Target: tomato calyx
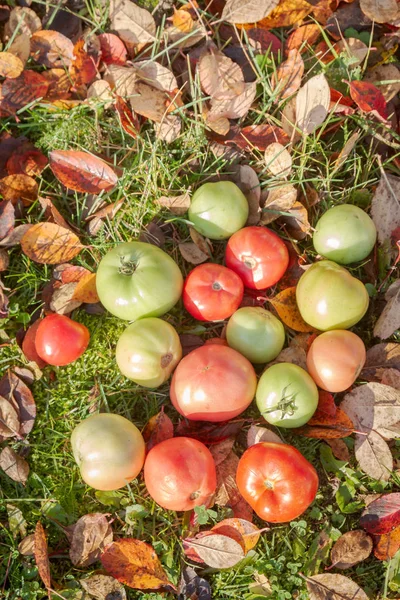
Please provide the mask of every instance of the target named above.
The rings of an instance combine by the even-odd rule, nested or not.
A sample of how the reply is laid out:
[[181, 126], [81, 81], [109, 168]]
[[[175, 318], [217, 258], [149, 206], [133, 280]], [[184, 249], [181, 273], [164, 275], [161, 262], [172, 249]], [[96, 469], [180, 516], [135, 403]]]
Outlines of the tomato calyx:
[[265, 487], [268, 491], [272, 491], [274, 488], [274, 486], [272, 482], [268, 480], [264, 480], [264, 483]]
[[198, 490], [196, 491], [191, 493], [189, 498], [190, 498], [191, 501], [195, 500], [200, 497], [201, 492]]
[[220, 291], [222, 288], [221, 284], [218, 282], [214, 282], [212, 285], [212, 289], [216, 291]]
[[251, 270], [252, 270], [256, 267], [257, 263], [255, 259], [253, 257], [249, 256], [245, 257], [244, 256], [243, 263], [244, 265]]
[[137, 263], [136, 262], [129, 259], [127, 259], [123, 256], [121, 256], [120, 259], [120, 265], [119, 270], [118, 270], [120, 274], [130, 276], [135, 272], [137, 267]]
[[277, 411], [282, 411], [281, 419], [283, 419], [287, 416], [291, 417], [295, 414], [297, 407], [295, 402], [296, 398], [296, 393], [286, 395], [286, 392], [289, 386], [288, 386], [283, 389], [283, 395], [277, 404], [263, 411], [262, 410], [262, 414], [268, 414]]

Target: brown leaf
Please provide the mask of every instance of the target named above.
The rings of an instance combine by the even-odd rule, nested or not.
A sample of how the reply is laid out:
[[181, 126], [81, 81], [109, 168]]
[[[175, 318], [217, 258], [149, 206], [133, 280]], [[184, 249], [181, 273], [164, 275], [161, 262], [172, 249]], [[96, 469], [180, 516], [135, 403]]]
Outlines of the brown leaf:
[[173, 92], [178, 90], [178, 86], [176, 78], [170, 69], [155, 61], [151, 60], [146, 60], [144, 61], [139, 61], [134, 63], [134, 65], [138, 78], [147, 84], [159, 90], [169, 92]]
[[211, 106], [209, 116], [216, 117], [224, 117], [230, 119], [237, 119], [246, 116], [256, 96], [257, 89], [255, 81], [251, 83], [245, 83], [243, 92], [233, 98], [225, 100], [211, 99], [210, 106]]
[[10, 447], [6, 446], [2, 450], [0, 454], [0, 467], [12, 480], [25, 485], [29, 474], [29, 466], [25, 459], [21, 457]]
[[109, 15], [111, 23], [111, 29], [116, 31], [120, 37], [125, 43], [127, 47], [132, 49], [139, 45], [151, 43], [154, 41], [156, 34], [156, 24], [150, 12], [140, 7], [129, 0], [110, 0], [110, 11]]
[[118, 96], [122, 98], [130, 98], [136, 91], [137, 78], [137, 73], [134, 67], [127, 67], [115, 65], [109, 65], [103, 77], [103, 79], [107, 81]]
[[306, 208], [301, 203], [296, 201], [291, 208], [287, 211], [291, 216], [279, 216], [279, 223], [284, 224], [287, 231], [290, 236], [297, 240], [304, 240], [310, 232], [311, 228], [308, 218], [308, 213]]
[[310, 596], [310, 600], [368, 600], [368, 597], [364, 591], [352, 580], [342, 575], [336, 574], [321, 574], [306, 578], [307, 589]]
[[46, 96], [49, 85], [46, 79], [43, 75], [31, 70], [24, 70], [19, 77], [12, 79], [6, 79], [2, 86], [1, 93], [0, 114], [4, 116], [10, 116], [14, 115], [21, 109], [37, 100]]
[[400, 526], [399, 526], [387, 534], [375, 535], [373, 536], [374, 542], [374, 556], [380, 560], [388, 561], [393, 558], [400, 548]]
[[93, 82], [88, 89], [87, 94], [87, 99], [89, 100], [94, 99], [95, 103], [96, 104], [100, 102], [104, 109], [110, 109], [113, 103], [113, 96], [110, 85], [107, 81], [99, 79]]
[[257, 26], [269, 29], [288, 26], [296, 24], [302, 21], [312, 10], [312, 4], [304, 0], [281, 0], [278, 5], [269, 16], [259, 22]]
[[21, 239], [21, 246], [24, 253], [30, 258], [36, 262], [43, 264], [55, 264], [69, 261], [77, 255], [83, 248], [77, 236], [69, 230], [52, 223], [47, 222], [43, 223], [39, 223], [30, 227]]
[[398, 19], [400, 15], [400, 10], [396, 0], [360, 0], [360, 7], [363, 13], [370, 19], [379, 23], [389, 23]]
[[232, 450], [235, 441], [235, 437], [229, 437], [209, 447], [210, 451], [214, 459], [215, 465], [217, 467], [229, 456]]
[[130, 106], [120, 95], [116, 94], [115, 106], [121, 125], [125, 132], [129, 134], [131, 137], [136, 138], [140, 129], [140, 123], [137, 117], [133, 111]]
[[0, 202], [0, 240], [6, 237], [11, 233], [14, 228], [15, 222], [15, 210], [11, 201], [4, 201]]
[[159, 589], [165, 587], [170, 587], [174, 588], [163, 569], [159, 560], [152, 546], [142, 541], [131, 538], [122, 538], [117, 541], [112, 543], [103, 553], [101, 557], [101, 561], [105, 570], [122, 583], [130, 587], [141, 590], [152, 589]]
[[234, 181], [246, 197], [249, 207], [249, 214], [246, 225], [255, 225], [259, 223], [260, 219], [260, 210], [261, 189], [258, 176], [254, 169], [248, 165], [240, 165], [237, 170], [233, 178]]
[[156, 122], [161, 122], [167, 113], [168, 104], [169, 104], [167, 95], [163, 92], [146, 84], [138, 81], [135, 85], [135, 89], [134, 93], [130, 95], [130, 103], [134, 112], [152, 120]]
[[17, 34], [8, 48], [8, 51], [19, 58], [22, 62], [24, 66], [29, 58], [30, 54], [30, 35], [24, 33]]
[[303, 348], [299, 347], [290, 347], [282, 350], [275, 360], [268, 364], [270, 366], [273, 364], [285, 362], [293, 363], [302, 368], [307, 369], [306, 362], [306, 352]]
[[0, 76], [8, 78], [15, 78], [19, 76], [22, 72], [24, 68], [24, 64], [21, 59], [10, 52], [0, 52]]
[[345, 442], [341, 439], [326, 439], [326, 443], [331, 447], [333, 455], [338, 459], [345, 462], [350, 462], [350, 453], [348, 448]]
[[284, 443], [282, 439], [275, 433], [270, 429], [263, 427], [255, 425], [251, 425], [248, 431], [247, 436], [247, 448], [255, 444], [262, 442]]
[[211, 46], [209, 51], [203, 54], [199, 61], [197, 66], [202, 89], [205, 93], [213, 98], [221, 100], [226, 100], [231, 99], [243, 93], [245, 86], [242, 69], [226, 55]]
[[113, 203], [108, 204], [99, 210], [94, 213], [88, 215], [86, 218], [87, 221], [92, 220], [96, 220], [94, 219], [100, 220], [108, 218], [109, 219], [113, 219], [124, 203], [124, 198], [123, 198]]
[[24, 145], [11, 155], [7, 162], [6, 167], [9, 175], [13, 175], [22, 174], [28, 176], [35, 177], [40, 175], [48, 163], [47, 157], [39, 150], [34, 147], [30, 147], [26, 148]]
[[263, 204], [261, 219], [261, 224], [266, 225], [274, 221], [280, 217], [282, 212], [288, 212], [295, 205], [297, 197], [297, 189], [291, 184], [286, 184], [279, 187], [275, 187], [269, 190], [266, 198]]
[[374, 431], [370, 431], [368, 435], [356, 435], [355, 444], [355, 455], [361, 469], [372, 478], [381, 481], [389, 481], [393, 467], [393, 457], [389, 447], [386, 442], [380, 434]]
[[228, 518], [221, 521], [212, 527], [211, 531], [234, 539], [241, 544], [245, 553], [246, 554], [256, 546], [259, 540], [262, 531], [255, 525], [251, 522], [241, 518]]
[[39, 202], [41, 206], [44, 211], [44, 215], [50, 222], [54, 223], [59, 226], [66, 229], [72, 230], [71, 226], [67, 222], [48, 197], [39, 197]]
[[98, 561], [107, 546], [113, 542], [113, 533], [106, 514], [96, 513], [85, 515], [78, 520], [73, 527], [72, 534], [71, 545], [69, 553], [71, 561], [75, 566], [84, 567], [88, 566]]
[[59, 68], [68, 67], [71, 63], [73, 59], [73, 51], [74, 47], [72, 41], [58, 31], [46, 30], [40, 30], [33, 34], [30, 41], [31, 45], [31, 55], [34, 60], [40, 64], [50, 68], [55, 67]]
[[192, 242], [188, 242], [184, 243], [180, 243], [178, 246], [181, 254], [186, 261], [192, 264], [197, 265], [209, 260], [209, 255], [200, 250], [196, 244]]
[[143, 437], [146, 443], [146, 447], [147, 453], [155, 446], [161, 442], [173, 437], [174, 433], [173, 421], [165, 414], [163, 406], [160, 412], [152, 417], [151, 417], [142, 432]]
[[228, 568], [234, 566], [244, 558], [244, 551], [240, 543], [233, 539], [224, 535], [218, 534], [214, 534], [195, 538], [187, 538], [183, 540], [184, 547], [194, 549], [198, 556], [209, 566], [218, 569]]
[[156, 218], [147, 224], [141, 232], [138, 239], [143, 242], [152, 244], [156, 246], [161, 247], [165, 244], [165, 235], [161, 227], [162, 223]]
[[172, 213], [176, 215], [184, 215], [187, 211], [190, 205], [190, 194], [187, 192], [183, 194], [178, 196], [163, 196], [157, 199], [156, 203], [168, 209]]
[[24, 556], [33, 556], [34, 554], [34, 543], [35, 535], [31, 534], [22, 539], [18, 546], [18, 551]]
[[[179, 336], [182, 348], [182, 355], [183, 357], [190, 353], [193, 350], [204, 345], [204, 341], [197, 335], [191, 334], [180, 334]], [[185, 435], [184, 433], [180, 435]]]
[[38, 185], [32, 177], [24, 174], [18, 174], [16, 175], [9, 175], [0, 180], [0, 192], [5, 200], [12, 202], [15, 205], [20, 199], [26, 207], [36, 200], [38, 193]]
[[378, 337], [381, 339], [388, 339], [400, 326], [400, 280], [395, 281], [390, 287], [395, 286], [395, 291], [394, 295], [390, 297], [387, 303], [374, 326], [373, 332], [374, 336]]
[[234, 506], [242, 498], [236, 484], [236, 473], [239, 460], [235, 453], [232, 450], [225, 459], [220, 464], [216, 466], [217, 476], [217, 484], [215, 496], [215, 503], [220, 506]]
[[32, 430], [36, 416], [36, 405], [32, 393], [25, 383], [11, 371], [7, 371], [0, 380], [0, 395], [9, 401], [17, 412], [18, 414], [21, 425], [19, 431], [20, 435], [25, 436]]
[[154, 130], [156, 138], [167, 143], [171, 143], [175, 141], [179, 136], [181, 132], [182, 125], [182, 121], [180, 117], [176, 115], [169, 114], [165, 115], [160, 123], [155, 123]]
[[50, 167], [57, 178], [65, 186], [76, 191], [98, 194], [103, 190], [107, 191], [112, 189], [117, 183], [118, 179], [116, 174], [112, 168], [101, 159], [86, 152], [70, 150], [66, 151], [56, 150], [49, 153]]
[[303, 87], [299, 91], [296, 97], [296, 123], [300, 130], [306, 135], [311, 133], [319, 126], [323, 123], [328, 113], [330, 106], [330, 89], [324, 74], [322, 73], [309, 79]]
[[276, 142], [269, 145], [266, 149], [264, 158], [268, 171], [273, 175], [279, 178], [283, 178], [285, 179], [290, 175], [292, 167], [292, 159], [288, 150], [281, 144]]
[[267, 17], [279, 3], [279, 0], [227, 0], [222, 12], [222, 20], [224, 20], [234, 24], [239, 23], [254, 23]]
[[8, 269], [9, 265], [9, 255], [7, 251], [8, 250], [2, 249], [0, 247], [0, 272], [2, 272]]
[[5, 248], [10, 248], [21, 243], [21, 239], [25, 234], [31, 227], [29, 223], [16, 226], [7, 236], [0, 240], [0, 246], [7, 247]]
[[296, 287], [291, 287], [285, 289], [273, 297], [268, 299], [278, 314], [281, 319], [287, 326], [296, 331], [305, 332], [315, 331], [314, 329], [304, 321], [300, 314], [297, 304], [296, 297]]
[[327, 414], [321, 415], [318, 419], [314, 417], [304, 426], [298, 429], [293, 430], [294, 433], [302, 435], [306, 437], [321, 439], [331, 439], [347, 437], [353, 433], [354, 429], [353, 423], [346, 413], [342, 409], [338, 408], [335, 415], [331, 416]]
[[6, 38], [12, 35], [16, 30], [20, 33], [25, 33], [30, 36], [36, 31], [41, 29], [42, 27], [41, 21], [38, 15], [31, 9], [27, 7], [17, 6], [11, 10], [8, 22], [7, 21], [4, 33]]
[[53, 102], [59, 100], [68, 99], [71, 95], [69, 91], [72, 85], [68, 72], [63, 69], [58, 68], [54, 68], [43, 72], [43, 76], [48, 84], [48, 88], [46, 96], [46, 101]]
[[382, 93], [387, 103], [394, 98], [400, 91], [400, 71], [393, 63], [388, 64], [378, 65], [368, 69], [363, 79], [374, 84]]
[[14, 407], [7, 399], [0, 395], [0, 435], [3, 439], [12, 437], [17, 436], [20, 429], [20, 424], [18, 407]]
[[126, 600], [126, 592], [122, 585], [114, 578], [103, 574], [95, 574], [88, 578], [80, 580], [80, 583], [85, 592], [97, 600]]
[[400, 204], [398, 201], [400, 194], [400, 178], [383, 171], [379, 184], [376, 188], [371, 207], [371, 215], [377, 230], [378, 239], [381, 244], [385, 244], [390, 240], [392, 232], [400, 226]]
[[48, 554], [47, 540], [45, 531], [40, 521], [38, 521], [36, 525], [34, 537], [34, 555], [36, 564], [38, 568], [39, 575], [45, 586], [48, 592], [49, 600], [51, 597], [49, 589], [51, 585], [50, 566]]
[[297, 49], [291, 49], [288, 53], [288, 57], [285, 61], [281, 63], [277, 71], [276, 76], [272, 80], [272, 89], [274, 90], [277, 99], [282, 100], [287, 98], [294, 94], [300, 87], [302, 78], [304, 71], [304, 63], [300, 53]]
[[62, 315], [67, 315], [80, 306], [82, 302], [74, 297], [76, 289], [78, 285], [78, 282], [73, 282], [62, 285], [58, 287], [55, 287], [51, 298], [49, 307], [51, 311], [55, 312]]
[[78, 283], [73, 294], [73, 299], [80, 302], [85, 303], [93, 304], [99, 302], [100, 300], [97, 293], [96, 284], [96, 273], [88, 273], [81, 278]]
[[400, 371], [396, 369], [380, 369], [377, 374], [382, 384], [387, 385], [396, 389], [400, 391]]
[[361, 371], [360, 378], [369, 381], [380, 381], [379, 373], [382, 368], [391, 368], [400, 370], [400, 344], [392, 343], [380, 343], [367, 350], [366, 361], [363, 370]]
[[373, 545], [371, 537], [363, 530], [360, 529], [347, 532], [340, 537], [335, 543], [331, 552], [331, 557], [332, 567], [339, 569], [348, 569], [368, 558], [372, 551], [372, 547]]

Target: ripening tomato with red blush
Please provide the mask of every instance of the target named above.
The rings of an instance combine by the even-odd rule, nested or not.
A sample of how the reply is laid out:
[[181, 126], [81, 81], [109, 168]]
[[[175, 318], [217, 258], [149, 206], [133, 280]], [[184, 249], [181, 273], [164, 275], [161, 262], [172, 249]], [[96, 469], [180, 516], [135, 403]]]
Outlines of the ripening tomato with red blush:
[[268, 228], [259, 226], [250, 226], [242, 229], [232, 235], [227, 244], [225, 255], [226, 266], [236, 272], [241, 278], [246, 288], [261, 290], [270, 287], [278, 282], [284, 274], [289, 264], [289, 254], [286, 245], [278, 235]]
[[54, 366], [65, 366], [77, 360], [86, 350], [90, 339], [90, 335], [88, 330], [85, 325], [77, 322], [64, 315], [56, 314], [52, 314], [45, 317], [40, 323], [36, 332], [35, 343], [37, 353], [41, 359]]
[[230, 317], [237, 309], [240, 306], [243, 296], [244, 287], [241, 278], [233, 271], [221, 265], [210, 263], [205, 263], [196, 267], [190, 272], [185, 281], [183, 291], [183, 302], [186, 309], [195, 319], [202, 321], [216, 321], [223, 320]]
[[212, 454], [202, 442], [186, 437], [178, 437], [169, 439], [159, 443], [151, 449], [145, 460], [144, 471], [145, 484], [150, 495], [160, 506], [168, 510], [183, 511], [191, 510], [196, 506], [205, 505], [207, 506], [216, 489], [216, 468]]
[[315, 469], [296, 448], [290, 445], [268, 442], [263, 442], [254, 445], [247, 449], [240, 459], [237, 470], [236, 481], [240, 493], [261, 519], [274, 523], [284, 523], [294, 520], [308, 508], [315, 498], [318, 488], [318, 476]]

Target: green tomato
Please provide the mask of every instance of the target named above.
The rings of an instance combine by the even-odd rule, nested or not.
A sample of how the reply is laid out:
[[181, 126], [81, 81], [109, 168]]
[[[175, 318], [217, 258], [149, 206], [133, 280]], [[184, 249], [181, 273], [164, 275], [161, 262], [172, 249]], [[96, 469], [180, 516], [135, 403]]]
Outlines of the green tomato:
[[318, 403], [318, 388], [308, 373], [297, 365], [289, 363], [279, 363], [268, 368], [262, 375], [257, 386], [256, 397], [257, 406], [265, 420], [271, 424], [281, 427], [290, 428], [300, 427], [309, 421], [316, 410]]
[[285, 332], [282, 323], [270, 312], [260, 307], [244, 307], [237, 310], [229, 319], [226, 332], [226, 336], [229, 346], [235, 349], [253, 363], [259, 364], [268, 362], [276, 358], [282, 349], [285, 342]]
[[146, 318], [129, 325], [119, 338], [116, 349], [116, 360], [121, 373], [141, 386], [152, 388], [158, 387], [168, 380], [172, 372], [182, 357], [182, 349], [179, 336], [172, 325], [158, 318]]
[[360, 261], [367, 257], [372, 250], [375, 244], [377, 235], [375, 226], [372, 220], [365, 211], [356, 206], [348, 204], [342, 204], [334, 207], [325, 212], [317, 223], [313, 237], [313, 242], [315, 250], [321, 255], [340, 264], [347, 264]]
[[158, 247], [148, 243], [134, 241], [120, 244], [106, 254], [100, 262], [96, 276], [96, 287], [101, 302], [108, 311], [121, 319], [134, 321], [144, 317], [161, 316], [171, 309], [179, 300], [183, 286], [183, 278], [179, 268], [172, 258]]
[[203, 184], [193, 195], [188, 213], [189, 219], [197, 231], [206, 237], [217, 240], [229, 238], [234, 233], [243, 227], [247, 220], [249, 211], [247, 199], [237, 185], [229, 181], [222, 181], [220, 182]]
[[351, 275], [347, 269], [331, 261], [323, 260], [310, 266], [301, 277], [296, 288], [296, 297], [298, 308], [303, 319], [314, 328], [323, 331], [335, 329], [348, 329], [357, 323], [364, 315], [368, 309], [369, 299], [367, 289], [363, 283]]

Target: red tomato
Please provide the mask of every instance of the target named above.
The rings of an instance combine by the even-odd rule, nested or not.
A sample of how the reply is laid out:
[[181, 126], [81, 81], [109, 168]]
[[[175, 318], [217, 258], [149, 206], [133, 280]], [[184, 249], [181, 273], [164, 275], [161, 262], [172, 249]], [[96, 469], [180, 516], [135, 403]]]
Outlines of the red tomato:
[[52, 314], [47, 316], [40, 322], [36, 334], [35, 342], [36, 350], [40, 358], [51, 365], [58, 366], [63, 366], [71, 363], [81, 356], [85, 351], [89, 343], [90, 335], [88, 329], [82, 324], [76, 322], [66, 316], [57, 314]]
[[151, 497], [162, 507], [168, 510], [183, 511], [191, 510], [196, 506], [208, 504], [216, 488], [216, 470], [214, 460], [211, 453], [204, 444], [194, 439], [185, 437], [167, 439], [153, 447], [147, 456], [144, 467], [144, 478], [147, 489]]
[[43, 368], [47, 363], [38, 355], [35, 342], [37, 330], [41, 322], [41, 319], [37, 319], [28, 329], [23, 340], [22, 345], [22, 350], [24, 354], [28, 361], [32, 361], [36, 362], [39, 368]]
[[233, 271], [221, 265], [210, 263], [206, 263], [198, 266], [191, 271], [185, 281], [183, 291], [183, 302], [186, 309], [195, 319], [203, 321], [216, 321], [223, 320], [231, 316], [237, 309], [242, 301], [244, 288], [242, 281], [238, 275]]
[[241, 494], [262, 520], [275, 523], [282, 523], [294, 520], [306, 510], [315, 498], [318, 488], [318, 477], [315, 469], [296, 448], [290, 445], [276, 443], [264, 442], [253, 445], [244, 453], [239, 462], [236, 477], [237, 486]]
[[225, 258], [226, 265], [241, 277], [245, 287], [260, 290], [271, 286], [278, 282], [285, 272], [289, 263], [289, 254], [286, 246], [280, 237], [268, 228], [259, 226], [250, 226], [242, 229], [232, 235], [227, 244]]
[[218, 344], [208, 344], [194, 350], [181, 360], [173, 376], [170, 389], [170, 398], [177, 411], [187, 418], [195, 421], [202, 420], [212, 422], [226, 421], [242, 413], [250, 404], [254, 397], [257, 383], [255, 371], [251, 363], [234, 349]]

